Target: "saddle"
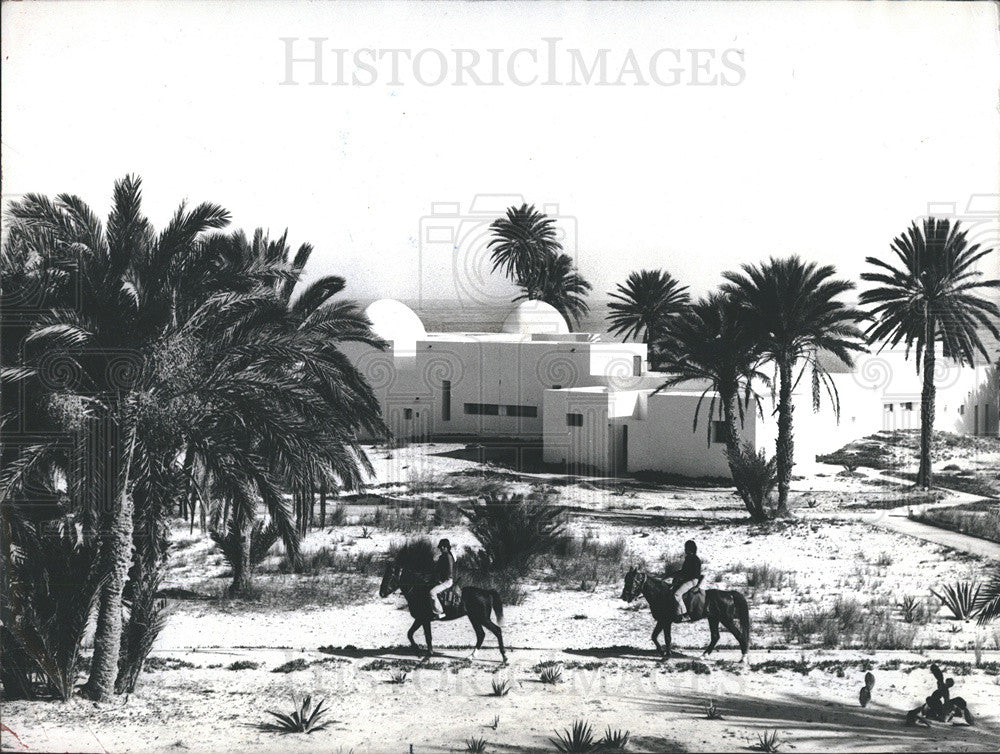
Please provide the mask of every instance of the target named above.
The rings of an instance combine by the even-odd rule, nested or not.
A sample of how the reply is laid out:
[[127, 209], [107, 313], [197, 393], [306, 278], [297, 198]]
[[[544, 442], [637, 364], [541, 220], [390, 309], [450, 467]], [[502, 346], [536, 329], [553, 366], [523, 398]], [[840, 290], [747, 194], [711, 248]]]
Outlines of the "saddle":
[[[693, 620], [699, 620], [704, 617], [705, 611], [705, 595], [702, 589], [702, 584], [704, 576], [698, 578], [697, 584], [685, 594], [683, 598], [688, 616]], [[682, 622], [678, 617], [674, 622]]]
[[463, 609], [462, 598], [462, 589], [460, 585], [456, 584], [451, 587], [441, 592], [438, 597], [445, 614], [445, 619], [457, 617], [460, 615]]

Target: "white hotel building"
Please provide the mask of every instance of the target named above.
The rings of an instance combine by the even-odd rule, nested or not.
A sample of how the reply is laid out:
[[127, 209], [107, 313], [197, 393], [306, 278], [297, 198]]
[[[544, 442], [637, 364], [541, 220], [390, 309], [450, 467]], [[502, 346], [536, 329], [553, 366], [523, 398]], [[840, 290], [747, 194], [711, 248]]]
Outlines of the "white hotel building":
[[[659, 471], [694, 477], [726, 477], [729, 473], [719, 424], [709, 416], [710, 394], [702, 401], [695, 431], [695, 411], [705, 387], [694, 384], [654, 393], [666, 376], [648, 370], [645, 344], [609, 342], [592, 333], [571, 333], [559, 312], [543, 302], [528, 301], [514, 307], [498, 333], [426, 332], [420, 318], [403, 303], [383, 298], [365, 309], [375, 331], [392, 345], [385, 352], [353, 343], [344, 350], [370, 381], [394, 436], [414, 440], [479, 437], [542, 441], [544, 460], [602, 474]], [[853, 371], [845, 368], [832, 376], [840, 395], [841, 415], [838, 422], [825, 395], [820, 412], [813, 413], [810, 380], [804, 377], [793, 395], [797, 467], [809, 466], [817, 454], [833, 451], [851, 440], [885, 429], [919, 428], [920, 377], [901, 352], [862, 355]], [[995, 366], [959, 367], [942, 363], [938, 378], [936, 428], [961, 433], [997, 435], [1000, 394]], [[743, 439], [773, 453], [776, 428], [770, 396], [765, 398], [761, 416], [754, 407], [746, 414]]]

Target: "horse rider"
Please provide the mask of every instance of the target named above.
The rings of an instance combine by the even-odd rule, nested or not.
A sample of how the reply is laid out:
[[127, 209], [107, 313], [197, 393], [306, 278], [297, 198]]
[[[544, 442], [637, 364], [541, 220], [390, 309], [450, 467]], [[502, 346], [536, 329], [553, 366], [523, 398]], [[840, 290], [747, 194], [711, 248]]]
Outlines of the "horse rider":
[[430, 593], [435, 618], [441, 618], [445, 616], [439, 597], [440, 593], [452, 587], [454, 582], [455, 560], [452, 554], [449, 540], [445, 538], [440, 540], [438, 547], [440, 552], [435, 567], [437, 584], [430, 589]]
[[688, 540], [685, 544], [685, 558], [681, 567], [673, 576], [673, 584], [674, 596], [678, 605], [677, 612], [678, 620], [685, 621], [690, 621], [683, 598], [685, 594], [698, 585], [702, 575], [702, 564], [697, 555], [697, 546], [693, 540]]

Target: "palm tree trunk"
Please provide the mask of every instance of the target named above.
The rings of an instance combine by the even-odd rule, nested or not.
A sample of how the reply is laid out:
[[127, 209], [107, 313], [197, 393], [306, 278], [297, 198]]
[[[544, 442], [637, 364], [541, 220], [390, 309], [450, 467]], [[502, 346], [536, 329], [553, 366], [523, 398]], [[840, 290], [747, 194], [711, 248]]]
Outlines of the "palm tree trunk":
[[111, 487], [103, 520], [103, 541], [101, 550], [102, 570], [105, 580], [101, 589], [90, 676], [84, 688], [84, 694], [95, 701], [107, 701], [113, 694], [118, 673], [122, 634], [122, 597], [133, 554], [133, 504], [127, 489], [136, 431], [132, 425], [122, 438], [121, 428], [112, 421], [105, 424], [110, 436], [107, 448], [95, 449], [103, 452], [106, 465], [104, 483]]
[[921, 437], [920, 460], [916, 484], [924, 489], [929, 489], [932, 485], [932, 470], [931, 465], [933, 438], [933, 429], [935, 413], [936, 387], [934, 383], [934, 372], [936, 356], [933, 334], [934, 326], [932, 322], [928, 326], [931, 336], [925, 340], [923, 359], [923, 380], [921, 400]]
[[189, 508], [193, 503], [193, 478], [194, 454], [189, 444], [185, 449], [185, 456], [183, 464], [184, 486], [184, 491], [180, 498], [179, 505], [179, 517], [183, 520], [187, 520]]
[[230, 596], [244, 595], [248, 592], [252, 581], [251, 548], [251, 539], [252, 523], [241, 522], [237, 525], [239, 529], [239, 545], [238, 556], [233, 564], [233, 581], [228, 590]]
[[786, 356], [778, 362], [779, 373], [778, 432], [776, 447], [778, 487], [778, 498], [777, 515], [788, 515], [788, 497], [792, 471], [794, 446], [792, 432], [792, 365]]
[[320, 498], [320, 527], [321, 529], [325, 528], [327, 505], [327, 494], [325, 479], [320, 482], [319, 492]]
[[[728, 436], [726, 440], [727, 445], [728, 457], [732, 458], [741, 451], [742, 439], [741, 425], [739, 419], [738, 387], [734, 386], [730, 388], [724, 388], [722, 398], [723, 413], [727, 428]], [[767, 517], [766, 511], [741, 489], [737, 488], [738, 493], [743, 501], [748, 512], [754, 521], [765, 521]], [[737, 475], [732, 468], [732, 463], [730, 463], [731, 474], [735, 480]]]

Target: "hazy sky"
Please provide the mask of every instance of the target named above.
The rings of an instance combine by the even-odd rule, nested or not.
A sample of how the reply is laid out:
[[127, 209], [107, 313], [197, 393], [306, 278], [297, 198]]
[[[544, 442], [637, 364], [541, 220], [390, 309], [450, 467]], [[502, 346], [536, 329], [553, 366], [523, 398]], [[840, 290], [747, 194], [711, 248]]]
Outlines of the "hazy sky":
[[[1000, 45], [994, 3], [478, 4], [365, 5], [174, 3], [3, 3], [3, 194], [74, 192], [105, 214], [114, 180], [131, 171], [143, 176], [148, 214], [161, 225], [181, 199], [215, 201], [230, 209], [237, 227], [263, 226], [317, 246], [308, 272], [345, 274], [355, 297], [508, 296], [506, 288], [476, 280], [483, 268], [483, 219], [463, 220], [477, 194], [517, 195], [534, 204], [557, 206], [581, 270], [601, 294], [639, 267], [664, 267], [701, 292], [718, 281], [720, 270], [773, 253], [794, 252], [836, 264], [849, 277], [860, 273], [865, 255], [886, 253], [890, 239], [934, 203], [952, 204], [964, 215], [971, 194], [997, 194], [1000, 169]], [[314, 64], [293, 63], [293, 85], [280, 85], [286, 78], [286, 44], [295, 56], [308, 58], [320, 37], [324, 85], [314, 85]], [[604, 55], [608, 70], [602, 87], [581, 71]], [[396, 77], [388, 55], [357, 51], [400, 49]], [[458, 70], [476, 54], [481, 59], [471, 73]], [[996, 198], [986, 197], [981, 209], [996, 215]], [[454, 216], [427, 219], [436, 205]], [[459, 227], [459, 251], [447, 235]], [[443, 59], [445, 82], [433, 86]], [[996, 241], [995, 222], [985, 239]]]

